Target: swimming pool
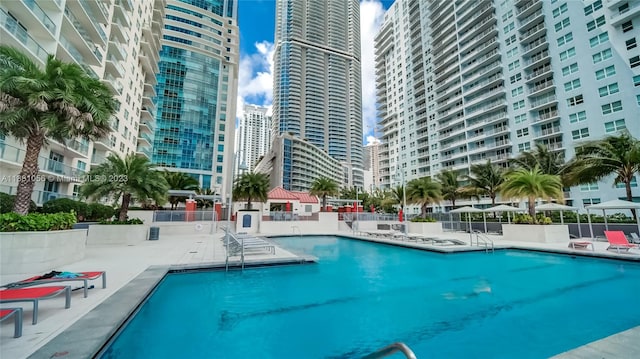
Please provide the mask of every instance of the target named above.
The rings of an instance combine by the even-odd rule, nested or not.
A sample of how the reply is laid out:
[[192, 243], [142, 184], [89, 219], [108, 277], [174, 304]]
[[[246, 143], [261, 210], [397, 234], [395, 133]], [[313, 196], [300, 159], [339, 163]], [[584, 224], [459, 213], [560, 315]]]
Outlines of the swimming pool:
[[420, 357], [439, 358], [533, 358], [548, 357], [640, 324], [640, 307], [636, 301], [640, 288], [640, 264], [519, 251], [498, 251], [494, 254], [478, 253], [441, 254], [332, 237], [296, 238], [277, 239], [284, 248], [317, 256], [319, 264], [255, 268], [225, 273], [221, 271], [169, 274], [105, 352], [103, 358], [358, 358], [394, 341], [406, 342]]

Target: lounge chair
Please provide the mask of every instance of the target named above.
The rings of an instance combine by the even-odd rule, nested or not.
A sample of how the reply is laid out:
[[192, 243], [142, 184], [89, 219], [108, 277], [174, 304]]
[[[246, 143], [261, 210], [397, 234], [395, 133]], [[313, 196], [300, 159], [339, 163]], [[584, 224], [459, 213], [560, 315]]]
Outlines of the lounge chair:
[[591, 250], [593, 251], [595, 250], [592, 242], [588, 241], [572, 240], [570, 240], [568, 247], [574, 249], [588, 249], [589, 246], [591, 246]]
[[65, 293], [65, 309], [70, 308], [71, 296], [71, 286], [49, 286], [47, 287], [19, 288], [0, 290], [0, 303], [29, 302], [33, 302], [33, 317], [32, 324], [37, 324], [38, 314], [38, 306], [39, 300], [48, 299], [52, 298], [62, 293]]
[[630, 248], [637, 248], [639, 245], [629, 243], [623, 231], [604, 231], [605, 236], [610, 244], [607, 250], [614, 249], [619, 253], [622, 248], [626, 252], [628, 252]]
[[6, 309], [0, 309], [0, 322], [1, 322], [8, 318], [13, 317], [14, 323], [14, 339], [22, 336], [23, 308], [8, 308]]
[[637, 233], [630, 233], [630, 237], [631, 237], [633, 243], [640, 243], [640, 238]]
[[8, 288], [19, 288], [39, 285], [57, 282], [76, 281], [82, 281], [84, 285], [84, 298], [88, 297], [88, 280], [95, 280], [102, 277], [102, 288], [106, 288], [106, 272], [102, 271], [96, 271], [94, 272], [73, 272], [79, 276], [73, 277], [57, 277], [55, 276], [47, 278], [42, 278], [42, 276], [36, 276], [19, 281], [7, 284], [2, 286]]

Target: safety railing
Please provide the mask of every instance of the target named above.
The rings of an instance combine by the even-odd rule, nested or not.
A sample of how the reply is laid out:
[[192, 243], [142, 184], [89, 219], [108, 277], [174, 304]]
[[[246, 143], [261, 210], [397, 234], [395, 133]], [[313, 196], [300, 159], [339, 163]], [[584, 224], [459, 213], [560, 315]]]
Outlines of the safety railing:
[[[482, 241], [482, 244], [485, 248], [485, 252], [489, 253], [489, 249], [493, 254], [494, 250], [494, 242], [487, 236], [481, 232], [479, 231], [472, 231], [475, 235], [476, 240], [476, 244], [479, 248], [481, 246], [480, 244]], [[472, 235], [470, 245], [473, 246], [473, 237]]]
[[405, 344], [400, 342], [397, 342], [380, 349], [375, 352], [363, 357], [363, 359], [374, 359], [381, 358], [400, 352], [408, 359], [417, 359], [417, 358], [413, 351]]

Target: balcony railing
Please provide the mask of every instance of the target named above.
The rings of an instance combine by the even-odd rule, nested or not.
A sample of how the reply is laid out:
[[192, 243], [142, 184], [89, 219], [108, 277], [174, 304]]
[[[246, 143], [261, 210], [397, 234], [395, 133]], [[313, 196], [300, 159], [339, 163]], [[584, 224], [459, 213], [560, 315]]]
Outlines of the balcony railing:
[[36, 16], [40, 21], [51, 33], [51, 34], [55, 34], [56, 26], [53, 22], [41, 7], [36, 4], [35, 0], [23, 0], [23, 2]]
[[39, 59], [45, 63], [49, 54], [28, 34], [26, 29], [21, 26], [16, 20], [9, 16], [4, 10], [0, 9], [0, 24], [21, 43], [29, 50]]

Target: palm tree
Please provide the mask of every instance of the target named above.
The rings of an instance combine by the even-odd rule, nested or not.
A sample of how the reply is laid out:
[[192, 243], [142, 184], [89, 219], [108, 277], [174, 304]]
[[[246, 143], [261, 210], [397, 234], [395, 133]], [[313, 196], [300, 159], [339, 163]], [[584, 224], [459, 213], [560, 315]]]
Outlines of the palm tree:
[[[205, 199], [200, 198], [196, 199], [199, 208], [207, 208], [211, 206], [213, 206], [214, 201], [210, 199]], [[213, 190], [209, 188], [199, 188], [195, 190], [198, 195], [213, 196], [217, 193]]]
[[157, 203], [164, 201], [167, 194], [168, 185], [162, 173], [153, 169], [153, 165], [145, 158], [130, 154], [123, 159], [111, 154], [104, 163], [92, 169], [87, 175], [88, 180], [80, 188], [80, 196], [93, 199], [111, 198], [115, 201], [121, 198], [121, 207], [118, 220], [125, 221], [127, 217], [127, 213], [130, 202], [134, 199], [140, 201], [153, 200]]
[[504, 169], [498, 166], [492, 164], [489, 159], [485, 164], [478, 164], [470, 166], [470, 175], [465, 176], [465, 180], [470, 184], [462, 189], [463, 193], [471, 197], [477, 197], [485, 195], [490, 197], [492, 205], [495, 205], [495, 200], [500, 191], [500, 186], [504, 179]]
[[429, 177], [424, 177], [412, 180], [407, 185], [407, 199], [412, 203], [416, 203], [421, 204], [421, 216], [425, 219], [426, 213], [427, 205], [431, 203], [438, 203], [442, 199], [441, 188], [440, 184], [431, 180]]
[[618, 136], [609, 136], [601, 140], [586, 142], [577, 147], [575, 156], [567, 165], [567, 180], [569, 185], [577, 185], [597, 182], [611, 175], [615, 175], [614, 184], [624, 183], [627, 201], [632, 201], [633, 197], [631, 189], [631, 184], [636, 173], [640, 172], [640, 140], [633, 138], [627, 131]]
[[530, 215], [535, 219], [535, 202], [537, 198], [542, 198], [548, 200], [554, 199], [563, 202], [564, 198], [562, 188], [562, 182], [559, 175], [544, 174], [540, 168], [536, 167], [533, 169], [520, 168], [508, 174], [501, 186], [501, 192], [503, 197], [512, 198], [527, 198], [528, 202], [528, 210]]
[[252, 200], [259, 200], [264, 203], [268, 198], [269, 179], [267, 174], [250, 172], [244, 174], [236, 180], [233, 190], [233, 198], [240, 200], [246, 200], [247, 204], [246, 209], [252, 209]]
[[20, 175], [25, 181], [19, 181], [13, 211], [22, 215], [28, 213], [31, 197], [39, 169], [38, 158], [41, 149], [49, 137], [64, 144], [66, 140], [79, 137], [95, 141], [111, 132], [109, 121], [110, 116], [115, 113], [115, 102], [109, 88], [100, 81], [91, 77], [77, 64], [65, 63], [49, 55], [43, 71], [26, 55], [14, 48], [3, 45], [0, 48], [0, 135], [9, 135], [26, 142], [26, 152]]
[[456, 204], [455, 203], [456, 199], [461, 197], [463, 194], [460, 184], [458, 180], [458, 172], [450, 170], [446, 170], [441, 172], [437, 174], [436, 179], [440, 183], [441, 187], [441, 191], [443, 199], [451, 201], [453, 207], [455, 208]]
[[[163, 175], [168, 185], [170, 190], [197, 190], [199, 187], [199, 181], [185, 173], [179, 172], [172, 172], [165, 170]], [[179, 203], [184, 201], [188, 197], [183, 196], [179, 196], [169, 195], [168, 200], [171, 205], [171, 210], [175, 209]]]
[[558, 151], [550, 151], [545, 144], [538, 143], [533, 151], [523, 151], [517, 158], [509, 160], [517, 167], [532, 170], [537, 167], [545, 174], [561, 174], [565, 165], [563, 153]]
[[331, 179], [324, 177], [322, 177], [315, 180], [312, 185], [310, 191], [310, 195], [320, 196], [322, 199], [322, 210], [326, 212], [326, 204], [327, 196], [334, 196], [339, 194], [339, 188], [338, 183]]

